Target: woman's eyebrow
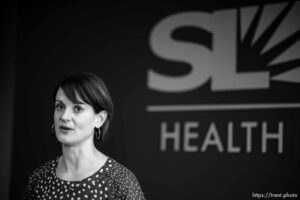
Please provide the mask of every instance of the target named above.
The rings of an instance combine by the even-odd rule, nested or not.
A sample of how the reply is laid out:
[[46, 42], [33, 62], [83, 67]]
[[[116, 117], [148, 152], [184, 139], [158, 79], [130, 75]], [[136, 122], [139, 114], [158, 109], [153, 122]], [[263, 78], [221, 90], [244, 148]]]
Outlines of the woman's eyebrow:
[[78, 103], [74, 103], [74, 105], [84, 105], [84, 103], [80, 102], [76, 102]]
[[78, 102], [73, 104], [77, 105], [84, 105], [86, 103], [80, 102]]
[[[76, 105], [85, 105], [85, 103], [80, 101], [72, 104]], [[57, 102], [64, 103], [62, 100], [56, 99]]]

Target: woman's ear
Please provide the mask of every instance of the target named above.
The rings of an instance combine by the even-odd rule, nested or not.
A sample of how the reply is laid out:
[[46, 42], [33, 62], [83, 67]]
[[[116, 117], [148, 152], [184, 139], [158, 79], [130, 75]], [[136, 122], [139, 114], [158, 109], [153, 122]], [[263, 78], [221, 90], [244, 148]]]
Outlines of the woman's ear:
[[100, 111], [97, 115], [96, 126], [95, 124], [96, 128], [100, 128], [104, 123], [107, 118], [107, 113], [104, 109], [103, 111]]

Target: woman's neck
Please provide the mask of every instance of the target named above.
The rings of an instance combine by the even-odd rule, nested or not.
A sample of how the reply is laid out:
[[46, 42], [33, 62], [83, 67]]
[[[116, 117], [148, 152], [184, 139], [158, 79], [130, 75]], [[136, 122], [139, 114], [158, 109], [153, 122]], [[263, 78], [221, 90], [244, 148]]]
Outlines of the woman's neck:
[[71, 174], [79, 174], [86, 171], [86, 172], [96, 170], [98, 169], [104, 164], [107, 157], [99, 151], [98, 151], [94, 145], [93, 141], [87, 141], [79, 145], [73, 146], [65, 145], [63, 144], [62, 148], [62, 152], [63, 154], [61, 158], [59, 163], [60, 165], [60, 170], [64, 171], [64, 173]]

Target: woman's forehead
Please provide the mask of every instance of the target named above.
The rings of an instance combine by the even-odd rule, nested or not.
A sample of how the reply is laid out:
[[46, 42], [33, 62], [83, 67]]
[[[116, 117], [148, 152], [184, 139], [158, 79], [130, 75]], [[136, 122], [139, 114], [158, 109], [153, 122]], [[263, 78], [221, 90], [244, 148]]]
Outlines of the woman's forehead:
[[57, 101], [61, 101], [65, 103], [80, 104], [85, 104], [81, 97], [79, 96], [77, 92], [76, 93], [76, 98], [77, 102], [74, 102], [69, 99], [62, 88], [59, 88], [56, 95], [56, 99]]

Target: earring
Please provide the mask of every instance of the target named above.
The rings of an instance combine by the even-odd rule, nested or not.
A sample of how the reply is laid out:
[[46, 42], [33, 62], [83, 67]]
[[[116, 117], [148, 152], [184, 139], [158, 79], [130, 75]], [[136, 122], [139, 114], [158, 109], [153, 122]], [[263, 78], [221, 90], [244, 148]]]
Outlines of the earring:
[[96, 129], [98, 128], [95, 128], [95, 136], [97, 140], [101, 142], [102, 138], [101, 137], [101, 133], [100, 128]]
[[55, 127], [54, 122], [51, 127], [51, 135], [54, 135], [55, 133]]

